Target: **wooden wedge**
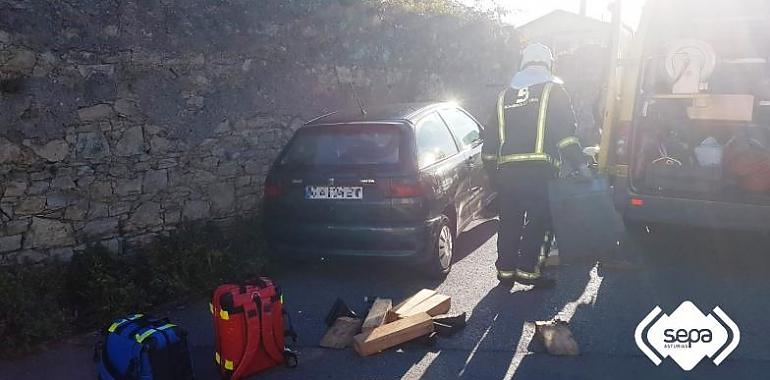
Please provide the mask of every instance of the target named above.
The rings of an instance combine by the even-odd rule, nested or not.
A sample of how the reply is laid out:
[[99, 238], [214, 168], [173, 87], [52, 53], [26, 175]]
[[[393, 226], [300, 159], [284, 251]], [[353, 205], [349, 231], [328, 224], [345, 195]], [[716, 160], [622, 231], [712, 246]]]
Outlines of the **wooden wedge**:
[[360, 319], [348, 317], [338, 317], [335, 321], [333, 325], [329, 328], [321, 340], [319, 345], [326, 348], [343, 349], [349, 347], [352, 342], [355, 335], [359, 333], [362, 322]]

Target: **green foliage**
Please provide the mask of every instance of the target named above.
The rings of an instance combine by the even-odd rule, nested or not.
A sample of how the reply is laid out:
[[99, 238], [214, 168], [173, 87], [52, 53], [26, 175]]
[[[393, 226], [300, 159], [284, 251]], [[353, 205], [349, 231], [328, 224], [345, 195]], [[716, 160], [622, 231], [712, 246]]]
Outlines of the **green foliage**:
[[380, 6], [398, 7], [408, 11], [423, 14], [456, 15], [465, 11], [464, 7], [458, 5], [457, 1], [447, 0], [375, 0], [375, 3], [379, 3]]
[[334, 1], [326, 0], [274, 0], [270, 1], [263, 1], [262, 6], [270, 10], [275, 11], [271, 7], [278, 3], [283, 8], [293, 11], [306, 14], [327, 7], [334, 6], [336, 3], [346, 7], [359, 5], [372, 6], [381, 9], [391, 7], [418, 13], [431, 14], [455, 14], [463, 11], [467, 8], [461, 5], [455, 0], [338, 0]]
[[256, 275], [262, 268], [263, 263], [261, 255], [264, 250], [259, 235], [252, 231], [259, 230], [258, 219], [238, 220], [235, 230], [225, 233], [211, 224], [198, 223], [185, 225], [167, 236], [161, 237], [139, 254], [138, 259], [143, 272], [138, 279], [146, 290], [152, 303], [157, 303], [167, 299], [173, 299], [203, 291], [207, 291], [226, 281], [236, 281], [250, 275]]
[[69, 312], [63, 301], [64, 293], [65, 265], [58, 262], [51, 262], [44, 265], [18, 265], [0, 268], [0, 334], [3, 338], [3, 342], [0, 346], [0, 357], [5, 357], [13, 354], [27, 351], [33, 346], [47, 340], [58, 338], [69, 332]]
[[66, 287], [67, 299], [76, 313], [76, 322], [78, 326], [86, 327], [96, 323], [103, 324], [116, 316], [144, 306], [142, 299], [142, 291], [134, 281], [139, 268], [135, 265], [135, 260], [131, 257], [119, 257], [100, 245], [89, 247], [84, 251], [74, 255], [67, 270]]
[[142, 252], [137, 257], [143, 272], [140, 280], [154, 303], [166, 299], [174, 299], [210, 286], [216, 281], [225, 255], [222, 250], [222, 237], [220, 231], [208, 225], [186, 225], [166, 236], [160, 237]]
[[265, 259], [265, 253], [268, 249], [265, 238], [262, 234], [262, 227], [263, 221], [259, 214], [258, 216], [243, 218], [237, 221], [227, 235], [231, 237], [227, 242], [227, 251], [231, 252], [232, 257], [237, 260], [236, 264], [237, 268], [231, 275], [231, 279], [238, 281], [253, 278], [263, 272], [264, 268], [267, 263]]
[[264, 244], [260, 232], [259, 218], [238, 220], [232, 230], [224, 232], [212, 224], [198, 223], [183, 225], [168, 235], [160, 237], [135, 254], [123, 256], [111, 252], [99, 245], [89, 247], [74, 255], [70, 263], [48, 262], [36, 265], [18, 264], [0, 267], [0, 336], [4, 336], [4, 344], [0, 350], [0, 357], [23, 353], [40, 343], [65, 336], [75, 331], [102, 326], [122, 314], [142, 311], [157, 305], [174, 301], [185, 301], [191, 297], [206, 294], [220, 283], [235, 282], [258, 275], [264, 267]]

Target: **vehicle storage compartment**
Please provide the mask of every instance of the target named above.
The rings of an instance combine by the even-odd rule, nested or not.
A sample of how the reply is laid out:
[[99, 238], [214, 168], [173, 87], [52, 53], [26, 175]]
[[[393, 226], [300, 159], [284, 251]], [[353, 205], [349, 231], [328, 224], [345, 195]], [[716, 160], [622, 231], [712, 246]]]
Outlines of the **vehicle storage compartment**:
[[686, 117], [686, 107], [680, 103], [668, 101], [648, 105], [648, 116], [640, 120], [635, 136], [636, 142], [632, 167], [632, 183], [638, 192], [646, 194], [708, 200], [740, 202], [770, 203], [770, 127], [751, 122], [695, 120]]
[[[752, 14], [726, 19], [718, 14], [701, 13], [697, 6], [688, 22], [673, 18], [665, 33], [650, 41], [646, 49], [648, 55], [641, 74], [641, 95], [638, 100], [632, 134], [631, 183], [633, 190], [641, 194], [699, 200], [770, 204], [770, 62], [770, 38], [763, 18]], [[765, 11], [770, 10], [766, 4], [756, 2], [756, 6]]]

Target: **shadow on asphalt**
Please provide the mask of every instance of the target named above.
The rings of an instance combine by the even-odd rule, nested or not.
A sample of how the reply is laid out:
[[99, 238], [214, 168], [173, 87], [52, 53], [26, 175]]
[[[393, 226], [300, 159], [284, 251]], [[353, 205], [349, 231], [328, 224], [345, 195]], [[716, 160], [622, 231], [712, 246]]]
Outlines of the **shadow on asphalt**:
[[[571, 322], [571, 329], [580, 345], [582, 355], [578, 358], [556, 358], [545, 355], [529, 355], [518, 368], [517, 378], [547, 378], [612, 379], [621, 378], [636, 379], [733, 379], [764, 378], [769, 367], [770, 349], [766, 344], [770, 335], [767, 330], [766, 317], [770, 311], [770, 239], [766, 235], [743, 232], [708, 230], [668, 226], [657, 226], [650, 235], [639, 237], [625, 236], [621, 246], [621, 256], [632, 261], [633, 267], [625, 270], [607, 269], [602, 272], [602, 282], [593, 303], [580, 304]], [[706, 316], [718, 305], [740, 326], [742, 338], [738, 348], [721, 366], [715, 366], [707, 356], [693, 371], [684, 372], [669, 358], [657, 367], [640, 353], [634, 342], [633, 333], [640, 320], [657, 305], [669, 315], [685, 300], [691, 300]]]
[[[524, 287], [493, 287], [473, 304], [468, 326], [465, 330], [451, 338], [443, 339], [433, 348], [411, 343], [370, 358], [359, 358], [352, 350], [334, 351], [315, 348], [325, 329], [322, 323], [324, 315], [336, 297], [342, 298], [353, 308], [363, 311], [363, 296], [391, 297], [397, 302], [422, 287], [436, 287], [441, 282], [426, 280], [399, 265], [347, 262], [306, 265], [300, 269], [285, 268], [275, 276], [284, 280], [289, 306], [295, 296], [302, 310], [293, 310], [300, 332], [301, 367], [311, 367], [312, 371], [270, 371], [265, 378], [295, 379], [306, 378], [353, 378], [394, 379], [401, 378], [446, 379], [450, 378], [483, 379], [521, 378], [526, 379], [616, 379], [620, 377], [634, 379], [725, 378], [732, 372], [746, 377], [767, 366], [767, 362], [755, 361], [767, 357], [765, 340], [750, 342], [745, 340], [731, 358], [717, 368], [707, 360], [692, 372], [685, 374], [669, 359], [658, 368], [643, 356], [634, 344], [633, 331], [640, 320], [657, 304], [670, 314], [683, 300], [692, 300], [706, 313], [719, 304], [749, 335], [766, 336], [762, 315], [770, 314], [770, 308], [759, 304], [770, 298], [766, 268], [770, 257], [762, 253], [770, 246], [756, 235], [685, 229], [654, 231], [652, 238], [642, 241], [626, 238], [620, 253], [635, 263], [635, 268], [626, 270], [606, 269], [599, 274], [590, 264], [565, 265], [551, 270], [559, 282], [556, 290], [530, 290]], [[571, 320], [571, 328], [581, 347], [581, 356], [576, 358], [554, 357], [541, 352], [533, 341], [532, 321], [552, 319], [566, 311]], [[479, 224], [459, 237], [455, 260], [456, 264], [478, 259], [479, 249], [496, 233], [497, 221], [491, 220]], [[469, 285], [476, 279], [460, 277], [458, 286], [450, 277], [450, 287]], [[473, 266], [493, 265], [493, 258], [489, 257]], [[458, 264], [456, 271], [466, 270]]]
[[[598, 379], [765, 378], [770, 369], [770, 335], [767, 328], [767, 317], [770, 313], [770, 237], [753, 234], [674, 228], [657, 228], [646, 238], [625, 238], [619, 253], [635, 265], [630, 269], [593, 270], [590, 264], [565, 265], [551, 269], [558, 282], [557, 289], [543, 291], [494, 286], [494, 237], [498, 222], [489, 219], [460, 236], [457, 243], [456, 268], [446, 281], [427, 280], [403, 265], [372, 262], [327, 262], [292, 266], [284, 265], [266, 273], [279, 281], [299, 335], [300, 366], [296, 370], [276, 369], [258, 375], [254, 379], [400, 379], [499, 379], [511, 377], [525, 379]], [[335, 298], [343, 298], [351, 308], [363, 313], [365, 296], [389, 297], [397, 302], [423, 288], [437, 288], [453, 296], [453, 312], [471, 311], [467, 329], [450, 338], [440, 340], [433, 349], [413, 342], [370, 358], [359, 358], [353, 350], [336, 351], [318, 348], [317, 344], [326, 330], [323, 320]], [[668, 358], [657, 368], [634, 346], [633, 331], [640, 320], [656, 305], [669, 314], [685, 300], [691, 300], [706, 314], [718, 305], [740, 326], [742, 338], [738, 349], [717, 368], [708, 358], [687, 374]], [[14, 363], [0, 363], [0, 379], [83, 379], [94, 373], [90, 347], [66, 346]], [[191, 332], [191, 349], [197, 379], [217, 379], [211, 348], [213, 336], [206, 299], [174, 312], [169, 316]], [[581, 356], [572, 358], [550, 356], [539, 351], [531, 341], [533, 331], [528, 322], [550, 319], [565, 312], [571, 316], [571, 329], [580, 345]]]
[[468, 379], [504, 379], [518, 373], [517, 369], [526, 359], [533, 337], [533, 321], [550, 320], [568, 304], [578, 299], [585, 291], [589, 278], [590, 266], [582, 265], [568, 270], [556, 270], [559, 281], [559, 291], [545, 290], [536, 290], [519, 285], [513, 287], [500, 285], [491, 289], [478, 303], [473, 309], [467, 326], [474, 326], [467, 330], [459, 339], [472, 341], [458, 357], [458, 353], [450, 349], [441, 351], [425, 371], [421, 378], [430, 379], [463, 378]]
[[[559, 281], [559, 292], [525, 291], [500, 287], [493, 288], [474, 308], [469, 324], [477, 327], [472, 336], [474, 343], [467, 354], [444, 349], [433, 359], [421, 378], [428, 379], [465, 378], [578, 379], [683, 379], [762, 378], [770, 367], [765, 316], [770, 312], [770, 238], [765, 234], [666, 227], [640, 240], [625, 235], [618, 255], [634, 263], [630, 268], [592, 271], [589, 264], [564, 265], [554, 271]], [[633, 333], [639, 321], [658, 304], [670, 315], [684, 300], [691, 300], [707, 315], [716, 305], [725, 310], [741, 328], [744, 337], [738, 349], [720, 366], [716, 366], [707, 358], [691, 372], [684, 372], [669, 358], [656, 368], [635, 346]], [[533, 332], [526, 322], [549, 319], [568, 311], [572, 330], [581, 348], [580, 357], [556, 357], [545, 354], [532, 337]]]
[[496, 234], [498, 230], [499, 220], [497, 219], [490, 219], [475, 225], [472, 229], [462, 232], [456, 242], [453, 262], [456, 263], [463, 260], [469, 255], [478, 249]]

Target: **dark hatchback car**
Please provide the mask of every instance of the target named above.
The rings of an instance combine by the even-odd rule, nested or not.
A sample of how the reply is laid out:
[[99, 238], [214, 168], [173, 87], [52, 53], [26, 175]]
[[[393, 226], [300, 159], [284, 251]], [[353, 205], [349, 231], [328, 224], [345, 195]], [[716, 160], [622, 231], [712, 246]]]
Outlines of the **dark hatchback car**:
[[340, 112], [315, 119], [298, 130], [272, 166], [265, 183], [264, 198], [265, 233], [273, 254], [295, 258], [343, 256], [358, 256], [406, 259], [418, 264], [430, 274], [438, 276], [447, 274], [451, 267], [455, 239], [494, 199], [482, 162], [481, 151], [483, 128], [469, 113], [451, 102], [424, 104], [398, 104], [362, 111]]

